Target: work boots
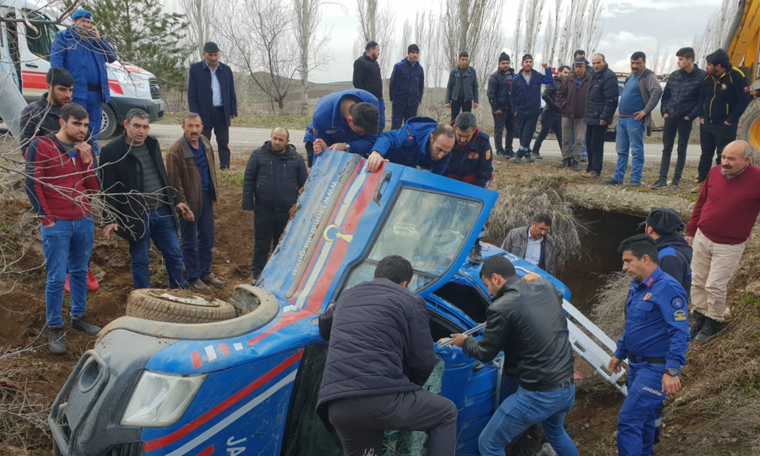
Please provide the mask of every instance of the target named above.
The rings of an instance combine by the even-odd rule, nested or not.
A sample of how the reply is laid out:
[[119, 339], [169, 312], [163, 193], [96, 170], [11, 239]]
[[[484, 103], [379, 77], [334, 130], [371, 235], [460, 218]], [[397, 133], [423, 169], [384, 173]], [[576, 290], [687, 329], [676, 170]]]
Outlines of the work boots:
[[88, 335], [96, 335], [100, 332], [101, 328], [97, 325], [91, 324], [85, 321], [84, 317], [76, 318], [72, 317], [72, 328], [78, 331], [84, 332]]
[[691, 313], [689, 324], [689, 331], [691, 340], [694, 340], [699, 332], [700, 332], [705, 322], [705, 315], [700, 312], [695, 310]]
[[696, 343], [701, 343], [706, 341], [714, 337], [721, 331], [722, 327], [722, 323], [705, 316], [705, 320], [701, 329], [694, 339]]
[[650, 187], [654, 190], [662, 189], [667, 187], [667, 182], [663, 180], [659, 179]]
[[556, 167], [556, 168], [561, 169], [563, 169], [569, 166], [572, 159], [563, 159]]
[[64, 340], [64, 329], [61, 325], [61, 327], [47, 327], [48, 341], [49, 351], [53, 354], [62, 354], [66, 353], [66, 346]]
[[579, 162], [574, 159], [570, 159], [572, 163], [572, 167], [573, 171], [578, 172], [580, 171], [580, 166]]

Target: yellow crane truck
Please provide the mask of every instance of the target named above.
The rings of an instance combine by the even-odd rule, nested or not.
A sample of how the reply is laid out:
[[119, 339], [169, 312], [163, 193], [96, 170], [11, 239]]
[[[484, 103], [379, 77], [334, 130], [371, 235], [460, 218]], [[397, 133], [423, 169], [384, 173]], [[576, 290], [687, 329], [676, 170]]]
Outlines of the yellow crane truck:
[[760, 92], [760, 81], [758, 81], [758, 62], [760, 51], [760, 0], [739, 0], [737, 14], [727, 39], [726, 49], [729, 55], [732, 65], [743, 71], [749, 81], [752, 101], [741, 118], [738, 127], [738, 138], [748, 141], [756, 150], [760, 150]]

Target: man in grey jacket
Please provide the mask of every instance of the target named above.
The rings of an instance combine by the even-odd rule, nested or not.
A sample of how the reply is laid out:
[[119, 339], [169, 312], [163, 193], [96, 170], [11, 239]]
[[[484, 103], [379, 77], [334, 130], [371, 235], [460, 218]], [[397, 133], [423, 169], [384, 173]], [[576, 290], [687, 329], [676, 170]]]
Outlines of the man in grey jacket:
[[555, 241], [548, 233], [552, 223], [551, 217], [546, 214], [539, 214], [534, 217], [531, 225], [527, 227], [522, 227], [516, 228], [510, 231], [503, 242], [501, 248], [506, 251], [520, 257], [537, 266], [550, 274], [554, 275], [556, 255]]
[[446, 107], [451, 109], [451, 121], [455, 120], [457, 116], [460, 112], [470, 112], [478, 107], [479, 91], [476, 70], [469, 66], [469, 53], [462, 51], [459, 56], [459, 63], [458, 67], [451, 70], [447, 86], [446, 101]]
[[[622, 185], [626, 187], [641, 187], [641, 180], [644, 163], [644, 149], [643, 140], [646, 129], [651, 123], [651, 113], [656, 107], [662, 95], [662, 89], [656, 75], [650, 70], [646, 68], [646, 57], [644, 53], [639, 51], [634, 53], [631, 57], [631, 75], [626, 79], [618, 108], [619, 114], [618, 118], [616, 140], [616, 147], [618, 158], [615, 173], [612, 178], [604, 179], [602, 183], [608, 185]], [[628, 165], [629, 151], [632, 158], [632, 168], [630, 181], [624, 185], [623, 181]]]

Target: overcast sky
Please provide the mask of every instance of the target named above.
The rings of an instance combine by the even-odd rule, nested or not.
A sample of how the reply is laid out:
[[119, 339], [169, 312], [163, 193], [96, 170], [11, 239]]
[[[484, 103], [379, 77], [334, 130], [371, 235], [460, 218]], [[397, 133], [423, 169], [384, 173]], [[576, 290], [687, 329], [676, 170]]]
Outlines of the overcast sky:
[[[597, 50], [605, 54], [612, 70], [629, 71], [628, 58], [632, 52], [640, 50], [651, 56], [660, 42], [673, 56], [678, 48], [692, 45], [694, 37], [705, 29], [709, 17], [719, 11], [721, 0], [607, 0], [603, 0], [603, 27], [601, 40]], [[332, 4], [325, 5], [320, 30], [332, 29], [329, 51], [333, 59], [328, 67], [312, 74], [309, 78], [315, 82], [330, 82], [351, 80], [352, 62], [359, 56], [354, 54], [354, 44], [358, 38], [356, 11], [356, 0], [333, 0]], [[413, 18], [416, 12], [428, 8], [433, 3], [428, 0], [386, 0], [396, 12], [396, 43], [389, 56], [398, 61], [403, 23], [406, 17]], [[511, 30], [514, 26], [514, 18], [505, 13], [504, 25], [506, 37], [503, 50], [509, 52], [512, 43]], [[505, 11], [517, 10], [517, 0], [505, 0]], [[381, 44], [381, 59], [388, 58], [389, 54]], [[538, 48], [533, 55], [539, 54], [543, 44], [539, 39]], [[546, 0], [546, 10], [553, 4], [553, 0]], [[423, 49], [420, 54], [423, 65], [425, 58]]]

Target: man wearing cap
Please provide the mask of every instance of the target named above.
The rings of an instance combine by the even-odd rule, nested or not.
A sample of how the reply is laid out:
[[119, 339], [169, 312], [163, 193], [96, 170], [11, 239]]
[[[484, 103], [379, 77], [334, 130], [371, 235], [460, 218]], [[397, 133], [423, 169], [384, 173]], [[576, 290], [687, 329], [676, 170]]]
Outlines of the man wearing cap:
[[515, 77], [512, 85], [511, 96], [511, 105], [515, 122], [517, 135], [520, 139], [520, 147], [512, 161], [514, 163], [519, 163], [522, 157], [526, 158], [528, 162], [536, 161], [530, 150], [530, 143], [533, 137], [541, 110], [541, 84], [548, 85], [553, 83], [552, 76], [547, 64], [543, 62], [544, 75], [533, 69], [533, 56], [526, 53], [522, 58], [522, 68]]
[[419, 62], [419, 47], [415, 44], [408, 45], [408, 56], [400, 62], [395, 65], [390, 80], [389, 90], [390, 100], [392, 103], [392, 130], [400, 128], [409, 118], [417, 116], [417, 111], [423, 95], [424, 89], [424, 71]]
[[238, 116], [233, 74], [229, 66], [219, 62], [219, 49], [216, 43], [208, 42], [204, 44], [203, 55], [204, 60], [195, 63], [190, 66], [187, 95], [190, 112], [200, 114], [203, 126], [202, 135], [210, 140], [212, 131], [215, 133], [218, 146], [220, 169], [224, 170], [230, 167], [229, 131], [230, 121]]
[[576, 57], [574, 64], [574, 74], [564, 79], [557, 93], [557, 103], [562, 112], [562, 162], [556, 166], [561, 169], [571, 166], [574, 171], [579, 171], [582, 158], [582, 146], [586, 132], [586, 125], [584, 121], [584, 114], [587, 95], [591, 74], [587, 69], [587, 62], [584, 57]]
[[51, 46], [50, 67], [62, 67], [71, 74], [75, 82], [71, 101], [87, 109], [90, 121], [88, 132], [93, 141], [95, 154], [98, 155], [100, 150], [97, 140], [97, 134], [100, 130], [102, 122], [102, 104], [111, 101], [106, 62], [113, 63], [117, 58], [115, 49], [101, 37], [97, 28], [92, 22], [92, 12], [80, 8], [71, 15], [74, 25], [56, 33]]
[[[515, 74], [511, 66], [510, 56], [503, 51], [499, 56], [498, 69], [489, 77], [488, 86], [488, 97], [491, 107], [495, 125], [494, 138], [496, 153], [501, 156], [512, 157], [514, 156], [512, 145], [514, 136], [514, 117], [512, 113], [510, 95]], [[506, 128], [506, 143], [502, 143], [502, 134]]]

